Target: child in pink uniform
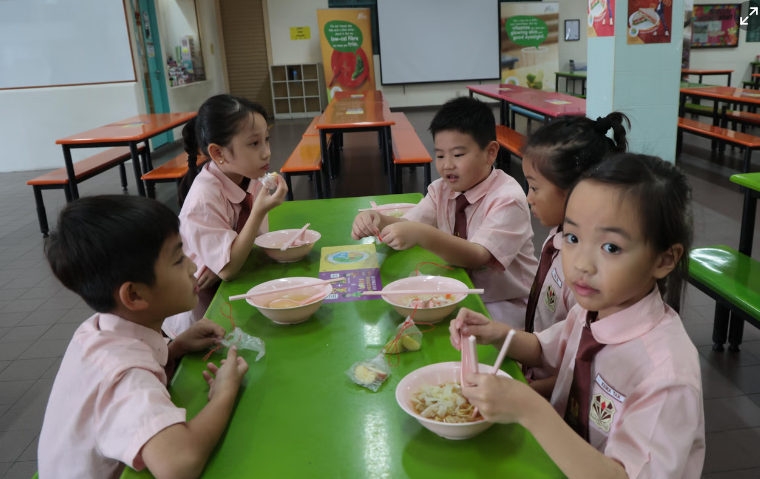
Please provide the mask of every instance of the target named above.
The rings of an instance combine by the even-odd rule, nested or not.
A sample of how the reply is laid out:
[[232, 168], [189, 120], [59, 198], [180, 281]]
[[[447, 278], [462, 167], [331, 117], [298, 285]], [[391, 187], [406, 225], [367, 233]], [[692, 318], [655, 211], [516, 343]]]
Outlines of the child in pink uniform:
[[[705, 452], [705, 432], [700, 369], [697, 351], [685, 331], [677, 312], [688, 272], [688, 253], [692, 240], [691, 191], [683, 172], [656, 157], [621, 153], [594, 168], [570, 191], [564, 221], [563, 268], [578, 302], [565, 320], [537, 334], [516, 332], [507, 354], [526, 365], [547, 367], [559, 374], [550, 405], [522, 382], [479, 374], [464, 378], [476, 386], [463, 388], [463, 394], [492, 422], [523, 424], [567, 477], [689, 479], [701, 476]], [[460, 334], [474, 334], [480, 342], [500, 347], [509, 328], [463, 308], [450, 326], [452, 345], [460, 348]]]
[[[585, 171], [596, 166], [606, 154], [624, 152], [627, 146], [625, 124], [628, 120], [622, 113], [612, 113], [604, 118], [599, 118], [595, 121], [582, 116], [565, 116], [544, 125], [529, 137], [523, 149], [523, 171], [529, 186], [527, 200], [533, 214], [542, 224], [553, 228], [545, 241], [540, 255], [538, 271], [529, 296], [524, 328], [526, 332], [540, 332], [567, 317], [568, 312], [576, 303], [574, 295], [564, 276], [560, 249], [562, 240], [561, 227], [564, 220], [565, 204], [569, 190]], [[539, 368], [526, 370], [525, 375], [532, 387], [547, 398], [551, 395], [556, 377]], [[614, 141], [605, 135], [610, 128], [614, 133]]]
[[225, 330], [208, 320], [201, 320], [168, 344], [160, 331], [165, 316], [192, 309], [198, 303], [195, 265], [183, 255], [178, 218], [165, 205], [146, 198], [120, 195], [84, 198], [68, 205], [61, 213], [57, 229], [48, 238], [45, 249], [52, 271], [65, 286], [80, 295], [89, 306], [98, 312], [77, 329], [64, 356], [48, 401], [38, 447], [39, 475], [41, 479], [114, 479], [120, 477], [125, 464], [137, 470], [147, 467], [155, 477], [198, 477], [227, 424], [243, 377], [249, 367], [232, 347], [219, 369], [210, 363], [204, 376], [210, 388], [208, 404], [191, 420], [186, 420], [186, 411], [173, 405], [166, 387], [178, 359], [187, 352], [203, 350], [218, 343]]
[[[167, 319], [163, 327], [167, 335], [175, 337], [203, 317], [221, 280], [231, 280], [238, 274], [253, 247], [255, 238], [268, 230], [267, 213], [282, 203], [288, 190], [283, 177], [277, 176], [277, 189], [272, 194], [257, 181], [268, 173], [270, 157], [269, 135], [264, 108], [259, 104], [230, 95], [218, 95], [208, 99], [199, 110], [198, 116], [183, 128], [184, 147], [190, 156], [199, 152], [211, 159], [192, 180], [180, 213], [180, 231], [184, 241], [185, 253], [198, 267], [199, 303], [193, 310]], [[187, 190], [188, 186], [185, 182], [180, 189]]]
[[526, 197], [519, 184], [501, 170], [492, 167], [499, 150], [493, 114], [490, 108], [478, 100], [462, 97], [447, 101], [432, 120], [430, 128], [435, 144], [436, 168], [441, 177], [429, 186], [427, 196], [400, 219], [370, 211], [361, 213], [355, 218], [352, 234], [354, 239], [380, 234], [381, 239], [392, 248], [402, 250], [418, 245], [450, 263], [468, 269], [475, 287], [486, 289], [482, 298], [492, 317], [518, 327], [523, 322], [529, 289], [535, 275], [537, 263], [532, 242], [533, 233]]

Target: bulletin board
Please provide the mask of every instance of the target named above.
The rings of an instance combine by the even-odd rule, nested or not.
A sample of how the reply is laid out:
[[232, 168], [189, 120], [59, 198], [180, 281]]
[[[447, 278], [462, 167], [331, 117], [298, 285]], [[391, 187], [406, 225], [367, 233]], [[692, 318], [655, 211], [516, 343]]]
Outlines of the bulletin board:
[[125, 6], [121, 0], [1, 0], [0, 8], [0, 89], [12, 89], [104, 83], [131, 82], [136, 81]]
[[739, 42], [739, 26], [741, 10], [741, 4], [713, 4], [709, 5], [694, 5], [692, 29], [691, 48], [722, 48], [737, 47]]

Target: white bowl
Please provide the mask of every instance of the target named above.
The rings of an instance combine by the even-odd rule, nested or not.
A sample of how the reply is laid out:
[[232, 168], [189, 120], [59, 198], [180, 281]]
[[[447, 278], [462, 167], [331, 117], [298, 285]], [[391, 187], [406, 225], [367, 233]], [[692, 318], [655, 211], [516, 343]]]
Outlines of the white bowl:
[[257, 237], [254, 242], [255, 245], [260, 247], [265, 253], [276, 261], [282, 263], [289, 263], [298, 261], [307, 256], [314, 246], [314, 244], [321, 238], [321, 234], [315, 231], [307, 229], [302, 235], [300, 241], [306, 243], [300, 246], [291, 247], [284, 251], [280, 249], [290, 238], [297, 233], [300, 229], [285, 229], [266, 233]]
[[[266, 317], [278, 324], [295, 324], [303, 322], [310, 318], [321, 306], [324, 300], [332, 291], [332, 284], [322, 284], [322, 279], [306, 277], [293, 277], [274, 280], [262, 283], [250, 289], [247, 293], [269, 291], [273, 293], [245, 299], [248, 303], [255, 307]], [[321, 291], [326, 295], [321, 299], [305, 305], [286, 308], [271, 308], [266, 306], [274, 300], [289, 294], [304, 294], [308, 297], [315, 295]], [[303, 289], [281, 292], [277, 289], [297, 285], [304, 285]]]
[[[439, 385], [449, 382], [459, 382], [461, 362], [443, 362], [422, 367], [406, 375], [399, 383], [396, 389], [396, 398], [399, 405], [404, 411], [415, 419], [423, 426], [437, 435], [447, 439], [458, 440], [468, 439], [476, 436], [489, 428], [492, 424], [484, 419], [467, 423], [444, 423], [425, 418], [415, 412], [411, 400], [413, 395], [420, 391], [423, 385]], [[479, 364], [479, 372], [490, 371], [492, 365]], [[501, 377], [512, 377], [508, 374], [500, 370], [496, 374]]]
[[[407, 290], [430, 290], [430, 294], [434, 294], [438, 291], [464, 290], [469, 289], [467, 285], [455, 279], [441, 276], [414, 276], [395, 281], [385, 286], [382, 291]], [[454, 311], [456, 305], [465, 298], [468, 294], [454, 294], [454, 303], [431, 308], [418, 308], [416, 312], [414, 307], [403, 306], [394, 302], [400, 300], [407, 295], [384, 295], [380, 297], [393, 306], [402, 317], [408, 317], [414, 313], [414, 322], [436, 323], [441, 321]]]

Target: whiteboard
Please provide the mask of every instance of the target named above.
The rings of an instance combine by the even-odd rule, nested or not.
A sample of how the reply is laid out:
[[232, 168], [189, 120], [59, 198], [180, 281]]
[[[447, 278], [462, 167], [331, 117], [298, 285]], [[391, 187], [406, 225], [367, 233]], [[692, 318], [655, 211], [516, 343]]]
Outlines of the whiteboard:
[[123, 0], [0, 0], [0, 89], [136, 81]]
[[495, 0], [377, 0], [380, 49], [381, 83], [385, 85], [430, 82], [493, 79], [499, 79], [499, 2]]

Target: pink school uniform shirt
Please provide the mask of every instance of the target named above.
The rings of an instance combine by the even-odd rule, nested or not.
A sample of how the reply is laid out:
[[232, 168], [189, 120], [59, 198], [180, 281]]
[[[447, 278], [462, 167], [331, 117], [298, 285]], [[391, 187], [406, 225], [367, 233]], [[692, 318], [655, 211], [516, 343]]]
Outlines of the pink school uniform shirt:
[[553, 236], [553, 245], [558, 251], [553, 260], [542, 287], [534, 317], [534, 332], [540, 332], [567, 318], [568, 313], [577, 302], [571, 288], [565, 281], [562, 265], [561, 248], [563, 241], [563, 233], [557, 234], [558, 227], [554, 227], [551, 231], [544, 244]]
[[[482, 299], [493, 319], [523, 329], [527, 300], [538, 265], [532, 242], [533, 233], [526, 196], [517, 182], [499, 169], [494, 169], [485, 180], [464, 193], [470, 205], [465, 208], [468, 241], [482, 245], [492, 254], [493, 258], [489, 263], [469, 272], [474, 285], [485, 290]], [[438, 179], [429, 186], [427, 195], [419, 204], [403, 215], [404, 219], [428, 224], [448, 233], [452, 233], [455, 225], [456, 197], [460, 194], [451, 190], [444, 180]]]
[[[605, 346], [592, 361], [589, 411], [589, 442], [596, 449], [622, 464], [630, 478], [687, 479], [700, 478], [705, 456], [705, 429], [700, 368], [697, 351], [687, 334], [677, 313], [663, 302], [656, 286], [651, 293], [633, 306], [591, 324], [593, 337]], [[557, 412], [564, 417], [573, 377], [574, 362], [588, 311], [576, 305], [565, 320], [536, 335], [541, 343], [544, 367], [553, 368], [558, 377], [551, 401]]]
[[167, 427], [186, 421], [186, 411], [175, 406], [170, 399], [165, 371], [168, 355], [166, 340], [160, 333], [111, 314], [97, 314], [87, 320], [77, 329], [65, 354], [50, 395], [40, 436], [38, 451], [38, 465], [41, 479], [93, 479], [118, 478], [126, 464], [139, 471], [145, 467], [140, 451], [148, 440]]
[[[260, 190], [258, 181], [252, 179], [246, 191], [229, 179], [212, 160], [206, 164], [193, 182], [180, 212], [180, 233], [183, 240], [183, 249], [186, 256], [196, 264], [198, 278], [206, 267], [218, 275], [230, 259], [231, 246], [238, 234], [235, 230], [246, 192], [250, 192], [254, 200]], [[199, 304], [191, 311], [179, 314], [166, 319], [163, 326], [164, 332], [173, 338], [180, 334], [204, 316], [217, 288], [212, 288], [199, 292]], [[265, 216], [259, 231], [259, 235], [268, 231], [268, 216]]]

